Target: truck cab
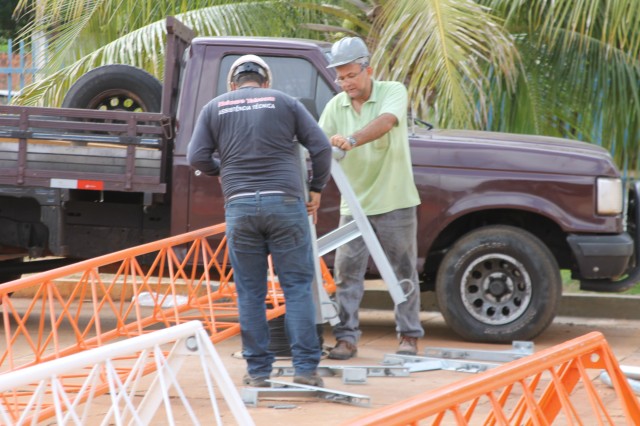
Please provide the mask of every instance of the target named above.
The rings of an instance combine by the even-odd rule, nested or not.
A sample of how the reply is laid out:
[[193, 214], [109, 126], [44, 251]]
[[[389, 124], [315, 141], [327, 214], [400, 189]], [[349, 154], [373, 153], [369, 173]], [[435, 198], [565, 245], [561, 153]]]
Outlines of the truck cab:
[[[202, 38], [193, 39], [187, 55], [188, 59], [183, 74], [178, 107], [173, 169], [173, 198], [171, 221], [171, 231], [173, 235], [224, 221], [223, 197], [217, 179], [195, 174], [186, 161], [187, 148], [195, 122], [202, 107], [213, 98], [226, 92], [229, 67], [239, 57], [249, 53], [258, 55], [269, 64], [273, 75], [272, 87], [299, 99], [317, 120], [328, 101], [338, 92], [333, 71], [326, 68], [326, 53], [330, 48], [331, 44], [296, 40], [264, 38], [228, 37]], [[329, 209], [321, 213], [319, 229], [327, 232], [337, 225], [337, 211], [334, 198]]]

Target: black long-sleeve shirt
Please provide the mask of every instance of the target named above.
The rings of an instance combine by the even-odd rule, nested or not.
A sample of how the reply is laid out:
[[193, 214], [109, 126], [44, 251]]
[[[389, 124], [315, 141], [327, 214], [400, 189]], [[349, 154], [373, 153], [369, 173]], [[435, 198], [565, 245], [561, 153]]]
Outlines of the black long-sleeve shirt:
[[[309, 150], [312, 167], [311, 191], [320, 192], [330, 178], [331, 147], [327, 138], [312, 116], [300, 102], [284, 93], [273, 89], [246, 87], [224, 94], [210, 101], [202, 110], [197, 121], [187, 152], [187, 160], [192, 167], [208, 175], [221, 175], [223, 193], [226, 198], [238, 193], [276, 190], [303, 198], [303, 193], [299, 154], [295, 144], [299, 143]], [[217, 150], [220, 160], [212, 156]]]

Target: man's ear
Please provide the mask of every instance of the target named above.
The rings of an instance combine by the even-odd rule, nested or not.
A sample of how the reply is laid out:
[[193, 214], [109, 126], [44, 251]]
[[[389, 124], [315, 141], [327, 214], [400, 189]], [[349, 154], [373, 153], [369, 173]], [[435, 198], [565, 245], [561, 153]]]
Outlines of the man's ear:
[[230, 91], [235, 91], [237, 88], [237, 84], [234, 82], [230, 82], [229, 87], [230, 85]]

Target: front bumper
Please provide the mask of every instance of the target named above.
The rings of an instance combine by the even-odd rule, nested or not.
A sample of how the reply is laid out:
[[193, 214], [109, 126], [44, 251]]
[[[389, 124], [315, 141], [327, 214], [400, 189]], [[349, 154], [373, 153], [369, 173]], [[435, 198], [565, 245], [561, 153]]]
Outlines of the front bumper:
[[[592, 236], [590, 240], [584, 236], [570, 235], [567, 239], [578, 261], [582, 277], [580, 284], [580, 289], [589, 291], [604, 292], [622, 292], [640, 283], [640, 182], [634, 182], [631, 186], [627, 207], [627, 225], [628, 233], [610, 236]], [[600, 265], [604, 265], [605, 274]], [[625, 276], [619, 280], [614, 280], [621, 276]]]
[[580, 272], [582, 278], [591, 280], [596, 279], [609, 279], [621, 276], [626, 270], [634, 250], [634, 241], [628, 233], [614, 235], [579, 235], [573, 234], [568, 236], [567, 240], [577, 261]]

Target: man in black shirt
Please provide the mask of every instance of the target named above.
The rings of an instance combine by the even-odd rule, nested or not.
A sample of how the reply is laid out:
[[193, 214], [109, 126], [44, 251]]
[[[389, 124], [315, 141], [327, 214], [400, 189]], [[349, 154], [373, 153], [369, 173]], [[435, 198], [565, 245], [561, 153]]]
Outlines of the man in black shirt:
[[[197, 121], [189, 146], [187, 158], [191, 166], [208, 175], [220, 176], [225, 200], [226, 231], [238, 298], [243, 354], [248, 363], [244, 384], [268, 387], [274, 356], [269, 350], [269, 332], [265, 312], [268, 260], [271, 255], [286, 302], [286, 323], [295, 371], [294, 382], [322, 387], [323, 383], [316, 371], [321, 354], [315, 321], [315, 310], [311, 287], [314, 274], [314, 263], [308, 215], [315, 215], [320, 203], [321, 191], [330, 177], [331, 147], [327, 138], [311, 115], [300, 102], [284, 93], [270, 88], [271, 74], [268, 65], [256, 55], [244, 55], [232, 65], [229, 75], [229, 92], [214, 99], [203, 108]], [[305, 200], [298, 143], [309, 150], [312, 167], [312, 177], [309, 187], [309, 201]], [[214, 152], [219, 154], [220, 160], [213, 157]]]

